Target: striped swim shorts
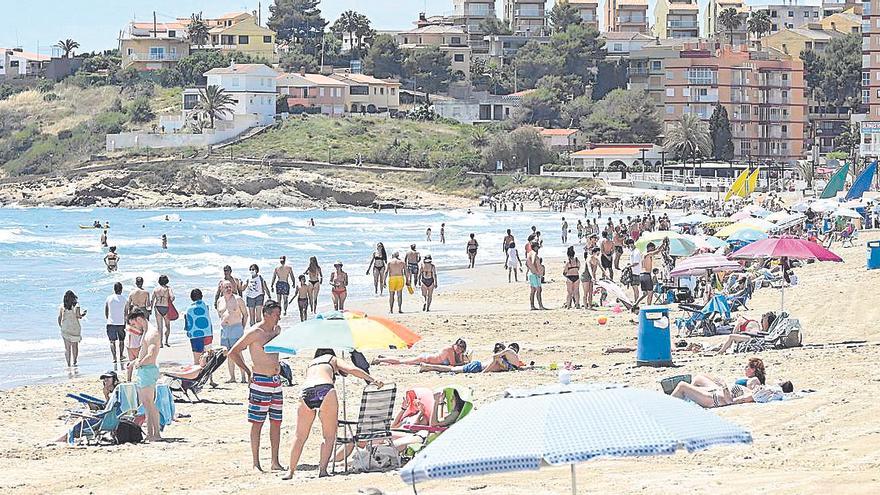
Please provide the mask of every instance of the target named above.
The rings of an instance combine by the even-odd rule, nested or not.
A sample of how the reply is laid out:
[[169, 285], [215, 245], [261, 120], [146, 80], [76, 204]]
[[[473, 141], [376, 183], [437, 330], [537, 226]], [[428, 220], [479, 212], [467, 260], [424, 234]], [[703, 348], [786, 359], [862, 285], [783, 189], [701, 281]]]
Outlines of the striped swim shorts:
[[280, 377], [279, 375], [270, 376], [258, 374], [254, 374], [249, 388], [248, 421], [252, 423], [264, 423], [268, 414], [270, 422], [282, 422], [283, 398]]

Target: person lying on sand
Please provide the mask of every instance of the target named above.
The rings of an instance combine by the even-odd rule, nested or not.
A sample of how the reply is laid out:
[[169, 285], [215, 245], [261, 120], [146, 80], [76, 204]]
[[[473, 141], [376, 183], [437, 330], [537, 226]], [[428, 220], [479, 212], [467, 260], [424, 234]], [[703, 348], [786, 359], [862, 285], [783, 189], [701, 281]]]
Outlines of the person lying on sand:
[[[690, 383], [684, 382], [679, 382], [671, 394], [674, 397], [694, 402], [705, 408], [713, 408], [751, 402], [756, 402], [755, 393], [766, 387], [766, 381], [764, 363], [760, 358], [750, 358], [744, 370], [745, 378], [737, 380], [733, 385], [729, 386], [718, 377], [706, 375], [695, 375]], [[784, 382], [781, 387], [784, 394], [794, 390], [791, 382]]]
[[440, 372], [464, 373], [496, 372], [518, 370], [523, 369], [529, 366], [521, 360], [518, 354], [520, 350], [519, 344], [513, 343], [507, 346], [502, 343], [496, 343], [494, 347], [490, 362], [485, 366], [479, 361], [473, 361], [461, 366], [438, 365], [432, 364], [421, 364], [419, 372], [433, 371]]
[[376, 365], [380, 364], [403, 365], [419, 365], [424, 364], [454, 366], [459, 366], [468, 363], [469, 361], [466, 355], [467, 345], [464, 339], [458, 338], [453, 345], [444, 348], [438, 353], [433, 355], [426, 353], [420, 355], [414, 358], [402, 360], [394, 358], [379, 356], [373, 360], [371, 364]]

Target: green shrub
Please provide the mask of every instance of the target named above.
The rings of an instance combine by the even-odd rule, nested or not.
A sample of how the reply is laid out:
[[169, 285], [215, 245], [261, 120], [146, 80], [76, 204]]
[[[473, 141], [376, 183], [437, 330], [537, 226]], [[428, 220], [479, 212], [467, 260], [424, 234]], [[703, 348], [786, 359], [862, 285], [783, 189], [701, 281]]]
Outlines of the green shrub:
[[142, 123], [151, 121], [156, 116], [152, 109], [148, 98], [141, 96], [136, 98], [130, 103], [127, 105], [126, 110], [130, 120], [135, 123]]
[[43, 95], [43, 100], [46, 102], [51, 102], [56, 100], [59, 98], [57, 94], [53, 93], [47, 93]]

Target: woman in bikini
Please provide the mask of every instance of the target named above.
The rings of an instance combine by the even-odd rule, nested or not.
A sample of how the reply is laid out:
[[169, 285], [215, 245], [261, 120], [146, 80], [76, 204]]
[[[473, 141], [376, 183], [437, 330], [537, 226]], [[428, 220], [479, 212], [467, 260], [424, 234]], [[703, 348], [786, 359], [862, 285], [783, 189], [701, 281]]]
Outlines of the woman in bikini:
[[564, 307], [568, 309], [573, 307], [580, 309], [579, 279], [580, 265], [574, 246], [569, 246], [567, 250], [567, 259], [563, 269], [562, 275], [567, 279], [566, 285], [567, 289], [567, 295]]
[[713, 408], [750, 402], [754, 402], [753, 393], [757, 388], [765, 385], [766, 381], [764, 362], [758, 358], [750, 358], [744, 370], [745, 378], [729, 386], [717, 377], [705, 375], [696, 375], [690, 383], [684, 382], [679, 382], [670, 396], [686, 400], [690, 400], [705, 408]]
[[164, 334], [164, 346], [169, 346], [170, 328], [170, 323], [167, 318], [169, 305], [174, 301], [174, 295], [172, 289], [168, 286], [169, 278], [165, 275], [161, 275], [158, 280], [159, 287], [153, 290], [151, 297], [151, 304], [155, 311], [156, 323], [160, 336]]
[[594, 281], [598, 279], [599, 259], [599, 254], [601, 250], [597, 247], [593, 247], [589, 254], [585, 253], [585, 261], [583, 273], [581, 275], [581, 282], [583, 286], [584, 294], [584, 307], [588, 310], [594, 310], [593, 305], [593, 299]]
[[342, 311], [344, 310], [344, 304], [347, 296], [348, 274], [342, 270], [343, 264], [341, 261], [337, 261], [334, 265], [335, 270], [330, 276], [330, 281], [332, 297], [335, 310]]
[[430, 364], [452, 366], [457, 366], [469, 362], [466, 356], [467, 344], [464, 339], [458, 338], [454, 344], [443, 349], [438, 353], [433, 355], [426, 353], [414, 358], [404, 360], [379, 356], [372, 361], [373, 365], [383, 364], [400, 365], [413, 365]]
[[478, 243], [475, 238], [475, 234], [471, 233], [470, 238], [467, 243], [467, 247], [466, 249], [469, 260], [469, 268], [474, 268], [476, 255], [478, 250]]
[[311, 287], [307, 284], [305, 275], [298, 276], [299, 284], [296, 289], [297, 303], [301, 320], [302, 321], [306, 321], [308, 317], [309, 299], [311, 292]]
[[306, 369], [301, 398], [297, 412], [296, 428], [291, 449], [290, 466], [289, 472], [283, 479], [288, 480], [293, 478], [305, 443], [308, 439], [314, 421], [317, 415], [320, 419], [323, 436], [323, 441], [320, 448], [319, 477], [328, 477], [327, 466], [335, 444], [338, 425], [338, 398], [334, 387], [336, 374], [350, 375], [363, 379], [367, 384], [382, 388], [384, 383], [376, 380], [360, 369], [338, 359], [332, 349], [318, 349], [315, 353], [314, 358]]
[[316, 313], [317, 302], [320, 286], [323, 282], [323, 275], [316, 257], [312, 256], [309, 261], [309, 265], [307, 269], [304, 273], [308, 278], [308, 281], [310, 285], [309, 298], [309, 303], [312, 313]]
[[371, 257], [370, 262], [367, 268], [366, 275], [369, 275], [371, 270], [372, 270], [374, 282], [374, 290], [376, 295], [384, 294], [385, 284], [385, 272], [387, 261], [387, 254], [382, 242], [376, 244], [376, 248]]
[[424, 258], [419, 269], [419, 272], [417, 276], [420, 282], [422, 294], [424, 299], [423, 311], [430, 311], [430, 308], [434, 291], [438, 285], [436, 266], [432, 262], [432, 257], [429, 253]]

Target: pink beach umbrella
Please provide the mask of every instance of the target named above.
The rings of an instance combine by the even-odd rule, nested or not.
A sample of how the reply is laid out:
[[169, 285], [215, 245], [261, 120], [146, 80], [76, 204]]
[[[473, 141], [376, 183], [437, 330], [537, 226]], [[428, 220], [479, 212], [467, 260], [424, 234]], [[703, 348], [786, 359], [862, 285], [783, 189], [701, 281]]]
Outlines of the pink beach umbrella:
[[729, 259], [722, 255], [707, 253], [693, 256], [679, 260], [675, 268], [670, 273], [671, 277], [699, 276], [708, 274], [710, 272], [738, 272], [743, 270], [742, 266], [737, 262]]
[[[784, 236], [780, 237], [773, 237], [756, 241], [730, 254], [730, 259], [763, 259], [768, 258], [777, 259], [786, 258], [791, 259], [842, 262], [842, 258], [817, 243], [796, 237]], [[784, 285], [781, 289], [781, 308], [784, 309]]]

